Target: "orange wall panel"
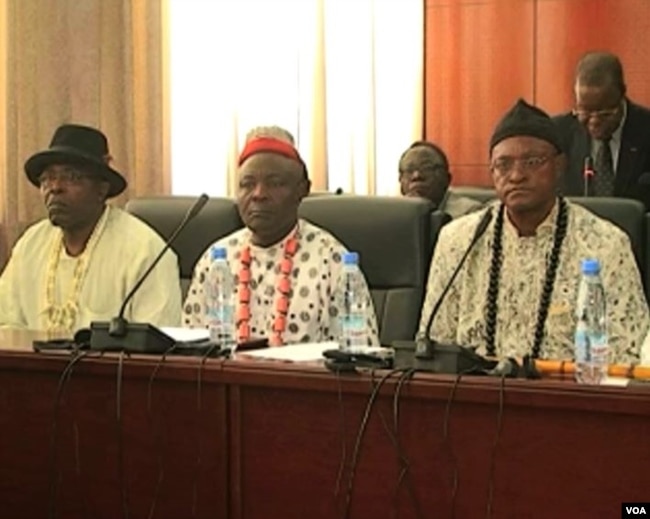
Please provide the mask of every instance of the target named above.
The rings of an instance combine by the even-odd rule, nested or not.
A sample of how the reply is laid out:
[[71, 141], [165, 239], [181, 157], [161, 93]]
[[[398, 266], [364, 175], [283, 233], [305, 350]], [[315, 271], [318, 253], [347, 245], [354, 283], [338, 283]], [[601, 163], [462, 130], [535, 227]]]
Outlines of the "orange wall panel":
[[589, 50], [609, 50], [621, 56], [625, 70], [629, 96], [641, 104], [650, 105], [650, 59], [645, 56], [650, 48], [650, 0], [425, 0], [425, 137], [441, 145], [449, 155], [455, 184], [490, 185], [487, 169], [489, 138], [496, 122], [518, 97], [523, 97], [553, 114], [569, 110], [573, 104], [572, 90], [574, 67], [580, 55]]
[[650, 0], [537, 0], [536, 81], [537, 104], [551, 113], [567, 111], [573, 106], [573, 83], [575, 64], [583, 53], [590, 50], [608, 50], [618, 55], [622, 60], [630, 98], [642, 104], [650, 105]]
[[499, 116], [521, 96], [531, 99], [534, 83], [532, 63], [534, 0], [488, 0], [482, 1], [429, 1], [426, 7], [425, 68], [425, 130], [427, 138], [440, 144], [450, 157], [455, 184], [489, 183], [487, 168], [489, 136]]

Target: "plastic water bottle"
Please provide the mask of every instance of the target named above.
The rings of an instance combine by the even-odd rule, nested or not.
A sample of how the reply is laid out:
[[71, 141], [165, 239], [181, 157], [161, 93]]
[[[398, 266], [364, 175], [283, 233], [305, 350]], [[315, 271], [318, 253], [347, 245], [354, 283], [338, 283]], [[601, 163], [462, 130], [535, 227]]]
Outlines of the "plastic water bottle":
[[343, 270], [338, 289], [338, 298], [339, 348], [343, 351], [350, 353], [365, 353], [368, 349], [369, 328], [366, 318], [367, 312], [367, 303], [364, 278], [359, 268], [359, 255], [354, 252], [348, 252], [343, 254]]
[[235, 328], [234, 283], [233, 277], [227, 261], [225, 248], [215, 247], [211, 249], [212, 263], [205, 284], [205, 310], [211, 342], [220, 344], [222, 349], [230, 349], [234, 353], [236, 342]]
[[577, 322], [575, 334], [575, 362], [576, 368], [575, 375], [577, 382], [585, 384], [600, 384], [607, 374], [607, 368], [609, 360], [609, 350], [606, 313], [606, 303], [604, 290], [600, 276], [600, 262], [596, 259], [584, 259], [581, 266], [582, 274], [578, 292], [576, 311]]

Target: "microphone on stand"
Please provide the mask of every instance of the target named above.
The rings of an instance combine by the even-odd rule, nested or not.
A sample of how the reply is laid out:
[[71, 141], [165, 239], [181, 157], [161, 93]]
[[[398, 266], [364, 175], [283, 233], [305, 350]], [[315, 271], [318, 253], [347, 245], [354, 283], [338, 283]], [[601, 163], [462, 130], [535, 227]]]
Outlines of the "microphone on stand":
[[584, 190], [583, 195], [587, 197], [591, 196], [591, 185], [593, 181], [594, 173], [595, 175], [594, 169], [593, 160], [591, 156], [587, 156], [584, 160], [583, 175], [584, 186]]
[[442, 304], [469, 255], [478, 241], [483, 235], [492, 219], [492, 211], [490, 210], [485, 213], [477, 226], [472, 239], [470, 243], [440, 295], [433, 308], [426, 326], [424, 334], [418, 337], [416, 341], [416, 348], [415, 353], [416, 357], [430, 358], [432, 349], [434, 345], [430, 338], [431, 329], [435, 318]]
[[126, 296], [120, 308], [118, 315], [108, 322], [91, 322], [90, 331], [90, 349], [106, 351], [125, 351], [141, 353], [164, 353], [175, 343], [173, 339], [149, 323], [129, 323], [124, 317], [127, 306], [150, 274], [168, 251], [180, 233], [184, 230], [188, 223], [196, 217], [203, 208], [209, 199], [208, 195], [202, 194], [188, 211], [179, 225], [166, 242], [163, 248]]
[[399, 367], [401, 354], [400, 350], [410, 351], [415, 358], [408, 359], [413, 363], [419, 363], [418, 368], [439, 373], [456, 373], [483, 372], [494, 367], [494, 361], [488, 361], [475, 353], [473, 349], [453, 344], [443, 344], [431, 339], [430, 334], [434, 320], [443, 302], [469, 255], [488, 227], [493, 217], [491, 208], [483, 216], [477, 226], [471, 241], [435, 304], [430, 315], [423, 333], [418, 335], [415, 341], [395, 341], [393, 345], [395, 349], [395, 367]]

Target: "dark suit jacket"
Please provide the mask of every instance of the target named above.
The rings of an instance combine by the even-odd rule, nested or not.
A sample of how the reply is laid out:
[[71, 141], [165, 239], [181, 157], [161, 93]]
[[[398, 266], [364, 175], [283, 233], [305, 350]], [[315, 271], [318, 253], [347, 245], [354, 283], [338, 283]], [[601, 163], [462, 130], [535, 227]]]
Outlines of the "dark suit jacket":
[[[640, 200], [645, 204], [647, 210], [650, 210], [650, 110], [627, 100], [627, 115], [622, 131], [621, 142], [616, 169], [616, 178], [614, 190], [614, 196], [632, 198]], [[590, 154], [591, 148], [590, 138], [586, 130], [572, 114], [568, 113], [553, 118], [561, 132], [568, 163], [563, 178], [561, 190], [563, 194], [570, 196], [580, 196], [584, 194], [584, 182], [583, 177], [584, 159]], [[648, 173], [644, 178], [645, 182], [639, 183], [639, 179], [644, 173]]]

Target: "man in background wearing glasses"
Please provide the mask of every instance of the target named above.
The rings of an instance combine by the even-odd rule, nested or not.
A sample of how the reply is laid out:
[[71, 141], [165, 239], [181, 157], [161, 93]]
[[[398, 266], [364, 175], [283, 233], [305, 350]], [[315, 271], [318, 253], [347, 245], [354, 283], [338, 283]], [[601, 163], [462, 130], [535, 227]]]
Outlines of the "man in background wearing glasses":
[[424, 198], [430, 200], [438, 210], [445, 212], [453, 218], [465, 215], [482, 207], [480, 202], [454, 193], [449, 189], [452, 178], [447, 157], [441, 148], [432, 142], [424, 141], [416, 141], [401, 155], [398, 166], [399, 172], [400, 191], [403, 196]]
[[420, 333], [424, 333], [433, 308], [452, 276], [487, 211], [492, 211], [492, 217], [484, 234], [476, 243], [442, 303], [433, 324], [430, 338], [443, 342], [477, 347], [478, 354], [520, 358], [528, 354], [535, 358], [570, 359], [574, 356], [573, 340], [576, 322], [575, 313], [581, 258], [596, 257], [601, 261], [601, 273], [607, 297], [609, 340], [613, 362], [629, 362], [638, 359], [640, 348], [650, 323], [641, 281], [628, 236], [614, 225], [597, 217], [589, 211], [558, 196], [557, 192], [565, 161], [557, 128], [546, 113], [520, 99], [498, 124], [490, 141], [490, 168], [498, 200], [484, 209], [451, 222], [441, 230], [431, 265], [426, 297], [421, 317]]
[[[608, 52], [589, 52], [583, 56], [577, 65], [575, 78], [575, 108], [569, 113], [554, 118], [561, 132], [568, 159], [567, 169], [562, 188], [566, 195], [611, 196], [640, 199], [650, 210], [650, 110], [631, 102], [627, 97], [622, 65], [618, 57]], [[595, 174], [589, 183], [584, 182], [585, 162], [590, 156]]]

